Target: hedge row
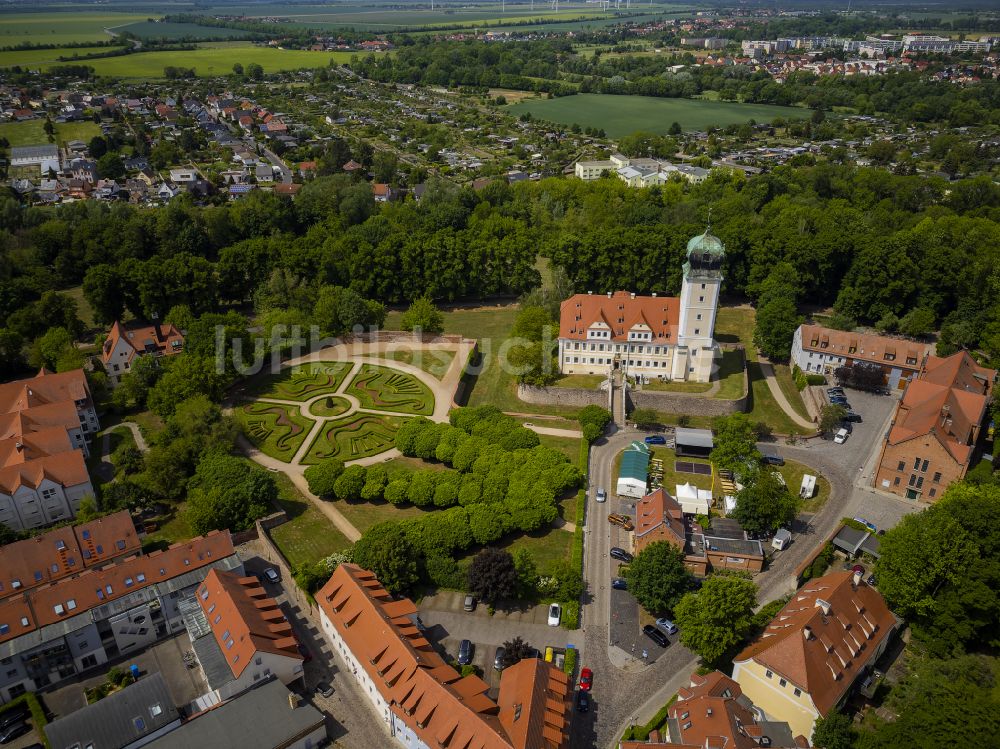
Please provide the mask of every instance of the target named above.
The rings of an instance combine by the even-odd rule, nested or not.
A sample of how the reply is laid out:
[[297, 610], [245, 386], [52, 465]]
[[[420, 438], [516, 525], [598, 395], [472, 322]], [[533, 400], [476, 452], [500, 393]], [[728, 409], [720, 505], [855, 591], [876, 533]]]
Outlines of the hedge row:
[[666, 724], [668, 716], [669, 709], [677, 699], [677, 695], [674, 695], [653, 717], [649, 722], [644, 725], [630, 726], [625, 732], [622, 737], [622, 741], [634, 740], [635, 741], [646, 741], [653, 730], [660, 729]]
[[5, 704], [0, 705], [0, 717], [8, 711], [15, 709], [23, 704], [27, 704], [35, 730], [41, 742], [47, 749], [51, 749], [49, 741], [44, 729], [49, 722], [47, 717], [46, 712], [37, 696], [34, 692], [27, 692]]

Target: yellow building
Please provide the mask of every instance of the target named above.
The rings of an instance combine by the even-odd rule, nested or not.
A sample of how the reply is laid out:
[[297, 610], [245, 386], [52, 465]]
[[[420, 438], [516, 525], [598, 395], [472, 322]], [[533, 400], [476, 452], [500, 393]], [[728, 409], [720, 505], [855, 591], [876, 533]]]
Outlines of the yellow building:
[[844, 701], [855, 682], [871, 668], [884, 651], [897, 622], [878, 592], [866, 584], [859, 574], [840, 570], [805, 584], [776, 616], [761, 635], [734, 660], [733, 679], [738, 682], [743, 692], [768, 719], [787, 722], [795, 735], [811, 737], [816, 720], [827, 715]]

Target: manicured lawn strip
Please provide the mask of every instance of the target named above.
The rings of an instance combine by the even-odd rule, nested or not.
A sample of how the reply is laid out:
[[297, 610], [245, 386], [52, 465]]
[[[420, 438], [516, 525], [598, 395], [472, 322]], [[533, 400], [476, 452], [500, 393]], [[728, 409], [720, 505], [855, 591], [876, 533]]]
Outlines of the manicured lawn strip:
[[711, 388], [712, 383], [693, 382], [679, 381], [665, 382], [657, 380], [652, 380], [641, 387], [645, 390], [667, 392], [696, 393], [703, 393]]
[[275, 474], [279, 492], [278, 502], [291, 519], [287, 522], [268, 531], [272, 539], [292, 565], [312, 564], [336, 552], [349, 548], [351, 543], [311, 502], [307, 500], [284, 473]]
[[355, 376], [345, 392], [356, 397], [359, 401], [362, 407], [377, 410], [407, 413], [418, 415], [431, 415], [434, 409], [434, 397], [428, 387], [415, 377], [394, 369], [371, 364], [364, 364]]
[[301, 462], [307, 465], [318, 463], [325, 459], [333, 457], [346, 462], [384, 452], [392, 448], [394, 435], [405, 420], [399, 417], [357, 413], [341, 419], [326, 421]]
[[336, 392], [353, 366], [351, 362], [323, 361], [325, 362], [312, 362], [283, 369], [280, 373], [259, 376], [248, 382], [244, 389], [245, 393], [256, 396], [284, 400], [305, 401], [322, 394]]
[[733, 400], [742, 396], [744, 384], [743, 377], [743, 355], [738, 351], [723, 351], [723, 355], [719, 373], [720, 383], [719, 389], [713, 397], [726, 400]]
[[560, 378], [553, 383], [553, 387], [596, 389], [608, 378], [602, 375], [574, 374], [572, 375], [566, 375]]
[[576, 438], [539, 434], [540, 444], [558, 451], [567, 456], [571, 462], [579, 467], [580, 453], [580, 446], [581, 438]]
[[242, 430], [252, 444], [270, 457], [286, 462], [290, 462], [314, 425], [313, 421], [301, 415], [298, 407], [262, 401], [258, 401], [240, 407], [233, 412]]
[[788, 488], [793, 494], [798, 495], [801, 485], [803, 475], [808, 473], [817, 477], [816, 486], [816, 492], [812, 498], [803, 502], [802, 511], [809, 512], [817, 512], [824, 504], [830, 495], [831, 488], [829, 482], [816, 470], [795, 461], [786, 459], [785, 466], [777, 467], [786, 482]]
[[383, 501], [376, 502], [354, 501], [338, 501], [336, 507], [362, 534], [369, 528], [377, 523], [385, 521], [398, 521], [420, 516], [437, 511], [437, 508], [432, 507], [425, 509], [411, 505], [396, 506]]
[[455, 352], [446, 350], [429, 350], [419, 349], [414, 351], [408, 350], [397, 350], [366, 354], [367, 357], [388, 359], [419, 367], [423, 371], [438, 379], [442, 379], [453, 362]]
[[789, 366], [784, 364], [772, 364], [780, 390], [796, 412], [802, 417], [808, 420], [812, 420], [803, 401], [802, 395], [794, 383]]

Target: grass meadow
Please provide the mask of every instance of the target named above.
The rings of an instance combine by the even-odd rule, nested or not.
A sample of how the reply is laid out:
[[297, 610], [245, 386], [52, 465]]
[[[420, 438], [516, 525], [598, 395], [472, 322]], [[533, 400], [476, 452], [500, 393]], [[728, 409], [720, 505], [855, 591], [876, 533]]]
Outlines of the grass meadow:
[[574, 124], [603, 129], [609, 137], [620, 138], [641, 129], [665, 135], [673, 122], [678, 122], [684, 130], [703, 130], [709, 127], [723, 127], [753, 119], [759, 122], [769, 121], [777, 117], [802, 118], [808, 115], [807, 110], [790, 107], [683, 99], [674, 99], [627, 95], [578, 94], [554, 99], [527, 99], [509, 106], [508, 110], [516, 116], [527, 112], [535, 117], [567, 125]]
[[[44, 120], [40, 119], [0, 124], [0, 137], [6, 138], [12, 147], [35, 145], [44, 145], [49, 141], [44, 129]], [[84, 122], [62, 123], [55, 123], [55, 133], [56, 143], [60, 145], [71, 140], [80, 140], [86, 143], [92, 138], [101, 134], [100, 126], [90, 121]], [[38, 166], [32, 168], [37, 172]]]
[[97, 41], [106, 41], [114, 37], [104, 29], [111, 29], [145, 20], [153, 14], [140, 14], [130, 13], [73, 11], [57, 12], [0, 13], [0, 47], [8, 47], [24, 43], [53, 45]]

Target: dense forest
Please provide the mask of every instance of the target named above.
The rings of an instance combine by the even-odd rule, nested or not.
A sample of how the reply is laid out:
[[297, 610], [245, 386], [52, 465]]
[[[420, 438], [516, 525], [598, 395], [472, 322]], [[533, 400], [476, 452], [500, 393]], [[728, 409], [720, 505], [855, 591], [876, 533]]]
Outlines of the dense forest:
[[668, 65], [694, 62], [688, 54], [673, 57], [576, 55], [568, 39], [499, 45], [477, 42], [424, 42], [400, 49], [393, 57], [368, 56], [351, 64], [354, 70], [376, 81], [448, 86], [497, 87], [551, 92], [555, 95], [569, 95], [577, 91], [614, 94], [633, 94], [672, 98], [689, 98], [707, 91], [718, 91], [723, 99], [780, 105], [805, 104], [811, 108], [829, 110], [835, 107], [852, 107], [865, 114], [886, 113], [903, 122], [947, 122], [953, 126], [1000, 123], [1000, 81], [985, 79], [977, 86], [958, 87], [949, 82], [933, 80], [923, 73], [905, 72], [878, 76], [820, 77], [804, 71], [793, 74], [783, 83], [778, 83], [765, 71], [755, 72], [743, 67], [692, 66], [676, 72], [663, 69]]
[[195, 316], [253, 304], [259, 313], [294, 304], [311, 311], [321, 288], [333, 285], [382, 304], [401, 304], [426, 295], [442, 301], [522, 294], [540, 283], [535, 261], [539, 253], [563, 267], [576, 290], [677, 293], [686, 240], [703, 230], [710, 206], [714, 230], [727, 245], [725, 293], [759, 302], [770, 284], [789, 288], [797, 305], [834, 306], [843, 324], [866, 323], [893, 329], [896, 320], [919, 308], [926, 328], [942, 328], [942, 349], [969, 346], [1000, 362], [1000, 188], [985, 177], [953, 182], [922, 176], [899, 176], [880, 170], [822, 163], [807, 167], [783, 167], [752, 177], [718, 170], [700, 186], [679, 182], [640, 191], [612, 178], [589, 183], [558, 178], [511, 186], [499, 181], [478, 192], [433, 181], [423, 200], [377, 206], [368, 185], [341, 173], [308, 182], [294, 202], [260, 191], [229, 205], [198, 207], [184, 197], [156, 210], [86, 201], [54, 208], [22, 207], [12, 195], [0, 199], [0, 339], [6, 371], [25, 366], [18, 352], [55, 325], [78, 335], [82, 328], [68, 298], [55, 292], [81, 284], [98, 323], [107, 324], [126, 310], [142, 318], [183, 305]]

